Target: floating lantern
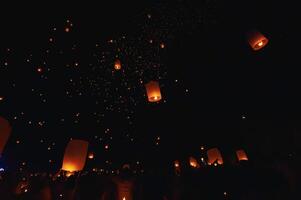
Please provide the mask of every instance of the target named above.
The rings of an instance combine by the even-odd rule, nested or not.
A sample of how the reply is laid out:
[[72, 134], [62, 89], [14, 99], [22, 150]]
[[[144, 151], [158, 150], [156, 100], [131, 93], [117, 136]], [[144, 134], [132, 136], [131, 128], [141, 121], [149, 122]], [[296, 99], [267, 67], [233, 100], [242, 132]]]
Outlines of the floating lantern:
[[260, 32], [256, 31], [253, 31], [248, 34], [248, 41], [249, 45], [253, 48], [252, 49], [256, 51], [261, 49], [265, 46], [266, 46], [269, 40], [262, 34]]
[[160, 87], [158, 82], [156, 81], [150, 81], [149, 83], [145, 84], [147, 94], [148, 98], [148, 101], [151, 102], [156, 102], [160, 101], [162, 97], [161, 96]]
[[119, 180], [115, 180], [116, 187], [117, 191], [117, 199], [120, 200], [133, 200], [134, 184], [135, 183], [131, 180], [127, 180], [117, 179]]
[[177, 160], [174, 161], [175, 172], [178, 176], [179, 175], [181, 171], [180, 164], [181, 163]]
[[94, 153], [92, 152], [90, 152], [88, 156], [89, 159], [94, 159]]
[[86, 160], [88, 148], [88, 143], [87, 141], [79, 140], [70, 140], [66, 148], [64, 156], [62, 170], [68, 171], [71, 172], [80, 171], [84, 168]]
[[242, 150], [237, 150], [236, 153], [237, 157], [239, 161], [247, 161], [248, 159], [247, 155], [245, 151], [241, 149]]
[[189, 163], [192, 168], [199, 168], [200, 166], [196, 159], [194, 157], [190, 157], [189, 159]]
[[220, 165], [224, 164], [223, 163], [223, 159], [221, 154], [219, 150], [217, 149], [219, 148], [211, 148], [213, 149], [209, 149], [207, 152], [208, 160], [208, 165], [210, 165], [216, 163]]
[[120, 70], [121, 68], [121, 61], [118, 59], [116, 59], [114, 65], [115, 70]]
[[8, 121], [5, 119], [1, 117], [0, 118], [0, 157], [2, 153], [7, 142], [10, 135], [12, 129]]

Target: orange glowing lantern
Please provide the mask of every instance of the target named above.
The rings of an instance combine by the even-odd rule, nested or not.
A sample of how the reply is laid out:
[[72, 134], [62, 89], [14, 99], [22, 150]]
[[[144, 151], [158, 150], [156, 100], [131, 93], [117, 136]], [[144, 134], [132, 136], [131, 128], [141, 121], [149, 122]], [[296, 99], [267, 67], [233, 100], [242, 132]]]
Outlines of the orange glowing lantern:
[[148, 98], [148, 101], [151, 102], [157, 102], [161, 100], [162, 99], [159, 83], [156, 81], [150, 81], [149, 83], [145, 84], [147, 94]]
[[88, 149], [88, 143], [87, 141], [79, 140], [70, 140], [65, 150], [62, 169], [63, 170], [71, 172], [80, 171], [84, 168], [86, 160]]
[[199, 168], [200, 166], [196, 159], [194, 157], [190, 157], [189, 159], [189, 163], [192, 168]]
[[177, 160], [174, 161], [175, 172], [178, 176], [179, 175], [181, 171], [180, 164], [181, 163]]
[[94, 159], [94, 153], [92, 152], [90, 152], [88, 156], [89, 159]]
[[261, 49], [268, 44], [268, 40], [269, 41], [264, 35], [257, 31], [253, 31], [248, 34], [248, 41], [249, 45], [253, 48], [252, 49], [256, 51]]
[[212, 165], [212, 164], [216, 163], [220, 165], [224, 164], [223, 163], [223, 159], [221, 154], [219, 150], [217, 149], [219, 148], [211, 148], [213, 149], [209, 149], [207, 152], [208, 160], [208, 165]]
[[10, 135], [12, 129], [8, 121], [5, 119], [1, 117], [0, 118], [0, 157], [2, 153], [7, 142]]
[[131, 180], [119, 180], [115, 182], [117, 187], [117, 194], [118, 200], [133, 200], [133, 194], [134, 186], [134, 182]]
[[246, 152], [244, 150], [240, 149], [241, 150], [237, 150], [236, 153], [237, 157], [239, 161], [248, 161], [248, 158]]
[[120, 70], [121, 68], [121, 61], [118, 59], [116, 59], [114, 65], [115, 70]]

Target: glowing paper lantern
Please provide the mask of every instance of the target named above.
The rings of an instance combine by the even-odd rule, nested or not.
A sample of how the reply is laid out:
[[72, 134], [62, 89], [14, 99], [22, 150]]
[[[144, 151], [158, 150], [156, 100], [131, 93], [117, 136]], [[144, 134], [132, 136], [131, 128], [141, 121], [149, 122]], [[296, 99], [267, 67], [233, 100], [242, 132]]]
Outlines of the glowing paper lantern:
[[121, 68], [121, 61], [118, 59], [116, 59], [114, 65], [115, 70], [120, 70]]
[[156, 81], [150, 81], [149, 83], [145, 84], [148, 100], [150, 102], [156, 102], [160, 101], [162, 97], [161, 95], [159, 83]]
[[196, 159], [194, 157], [190, 157], [189, 159], [189, 163], [191, 167], [195, 168], [199, 168], [200, 166]]
[[117, 199], [120, 200], [133, 200], [133, 194], [134, 186], [134, 182], [130, 180], [117, 180], [119, 181], [115, 181], [117, 188]]
[[221, 154], [219, 150], [217, 149], [219, 148], [211, 148], [213, 149], [209, 149], [207, 152], [208, 160], [208, 165], [213, 165], [211, 164], [216, 163], [222, 165], [223, 163], [223, 159]]
[[11, 128], [11, 127], [8, 121], [5, 119], [1, 117], [0, 118], [0, 157], [2, 153], [9, 137], [12, 129]]
[[256, 31], [253, 31], [248, 34], [248, 41], [249, 45], [253, 48], [252, 49], [256, 51], [261, 49], [265, 46], [266, 46], [269, 40], [262, 34], [260, 32]]
[[239, 161], [247, 161], [248, 159], [247, 155], [245, 151], [241, 149], [242, 150], [237, 150], [236, 153], [237, 157]]
[[92, 152], [90, 152], [88, 156], [89, 159], [94, 159], [94, 153]]
[[70, 140], [65, 150], [65, 152], [63, 162], [62, 170], [69, 171], [69, 172], [80, 171], [84, 168], [86, 160], [88, 149], [88, 143], [87, 141], [79, 140]]

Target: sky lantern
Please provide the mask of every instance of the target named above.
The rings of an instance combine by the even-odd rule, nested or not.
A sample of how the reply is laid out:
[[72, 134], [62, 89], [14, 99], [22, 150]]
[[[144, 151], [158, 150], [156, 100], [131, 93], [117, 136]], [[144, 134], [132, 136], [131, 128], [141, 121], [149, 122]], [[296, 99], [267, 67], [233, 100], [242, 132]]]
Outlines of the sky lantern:
[[213, 149], [209, 149], [207, 152], [208, 160], [208, 165], [212, 165], [212, 164], [216, 163], [220, 165], [224, 164], [223, 163], [223, 159], [221, 154], [218, 148], [211, 148]]
[[135, 183], [131, 180], [125, 180], [119, 179], [114, 181], [116, 185], [117, 193], [117, 199], [120, 200], [133, 200], [134, 184]]
[[91, 151], [88, 155], [89, 160], [90, 159], [94, 159], [94, 153], [92, 152]]
[[156, 81], [151, 81], [146, 84], [145, 84], [148, 100], [150, 102], [157, 102], [161, 100], [162, 99], [159, 83]]
[[240, 161], [247, 161], [248, 159], [246, 152], [244, 150], [240, 149], [241, 150], [237, 150], [236, 153], [237, 159]]
[[86, 160], [88, 149], [88, 142], [83, 140], [76, 140], [72, 139], [74, 140], [70, 140], [65, 150], [65, 152], [63, 160], [62, 170], [68, 171], [71, 172], [80, 171], [84, 168]]
[[199, 168], [200, 166], [196, 159], [194, 157], [190, 157], [189, 159], [189, 163], [192, 168]]
[[120, 70], [121, 68], [121, 61], [118, 59], [116, 59], [114, 65], [114, 69], [116, 70]]
[[256, 31], [250, 31], [252, 32], [248, 33], [248, 41], [249, 45], [253, 48], [252, 49], [256, 51], [261, 49], [265, 46], [266, 46], [269, 40], [262, 34], [260, 32]]
[[0, 157], [2, 153], [7, 142], [10, 135], [12, 129], [8, 121], [2, 117], [0, 115]]
[[177, 160], [175, 160], [174, 163], [175, 172], [178, 176], [180, 174], [181, 170], [180, 166], [180, 162]]

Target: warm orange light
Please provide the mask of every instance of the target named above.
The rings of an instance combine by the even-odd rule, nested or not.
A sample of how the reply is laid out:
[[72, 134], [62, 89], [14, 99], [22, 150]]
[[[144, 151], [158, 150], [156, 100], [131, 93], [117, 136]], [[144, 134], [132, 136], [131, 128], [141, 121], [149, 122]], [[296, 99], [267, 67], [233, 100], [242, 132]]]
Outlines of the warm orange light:
[[124, 196], [122, 200], [126, 200], [126, 198]]
[[94, 156], [93, 152], [90, 152], [88, 156], [89, 159], [93, 159], [94, 157]]
[[86, 141], [80, 140], [76, 140], [72, 139], [74, 140], [70, 140], [66, 148], [63, 161], [62, 170], [68, 171], [71, 172], [77, 171], [81, 171], [84, 167], [86, 160], [88, 148], [88, 142]]
[[266, 46], [269, 41], [264, 35], [257, 31], [253, 31], [248, 34], [248, 41], [249, 45], [253, 48], [252, 49], [256, 51], [261, 49], [265, 46]]
[[219, 148], [211, 148], [213, 149], [209, 149], [207, 152], [208, 160], [208, 165], [210, 165], [216, 162], [221, 165], [223, 164], [223, 159], [221, 154], [219, 150], [217, 149]]
[[69, 176], [74, 175], [74, 172], [72, 171], [67, 171], [66, 173], [66, 177], [71, 177]]
[[118, 59], [116, 59], [114, 65], [115, 70], [120, 70], [121, 68], [121, 61]]
[[189, 163], [191, 167], [195, 168], [199, 168], [200, 167], [198, 162], [197, 161], [194, 157], [190, 157], [189, 159]]
[[3, 150], [7, 142], [10, 135], [12, 129], [8, 121], [5, 119], [1, 117], [0, 118], [0, 157], [1, 155]]
[[260, 47], [264, 44], [263, 43], [261, 40], [258, 44], [259, 48]]
[[[73, 172], [78, 171], [77, 166], [71, 163], [64, 163], [63, 166], [62, 170], [63, 169], [64, 170], [72, 173]], [[71, 173], [66, 173], [69, 174]]]
[[145, 84], [148, 100], [150, 102], [157, 102], [161, 100], [162, 99], [159, 83], [156, 81], [150, 81], [149, 83]]
[[174, 161], [174, 164], [175, 168], [179, 168], [180, 166], [180, 164], [178, 160]]
[[246, 162], [248, 159], [246, 152], [244, 150], [240, 149], [241, 150], [237, 150], [236, 153], [236, 154], [239, 161], [245, 160]]

